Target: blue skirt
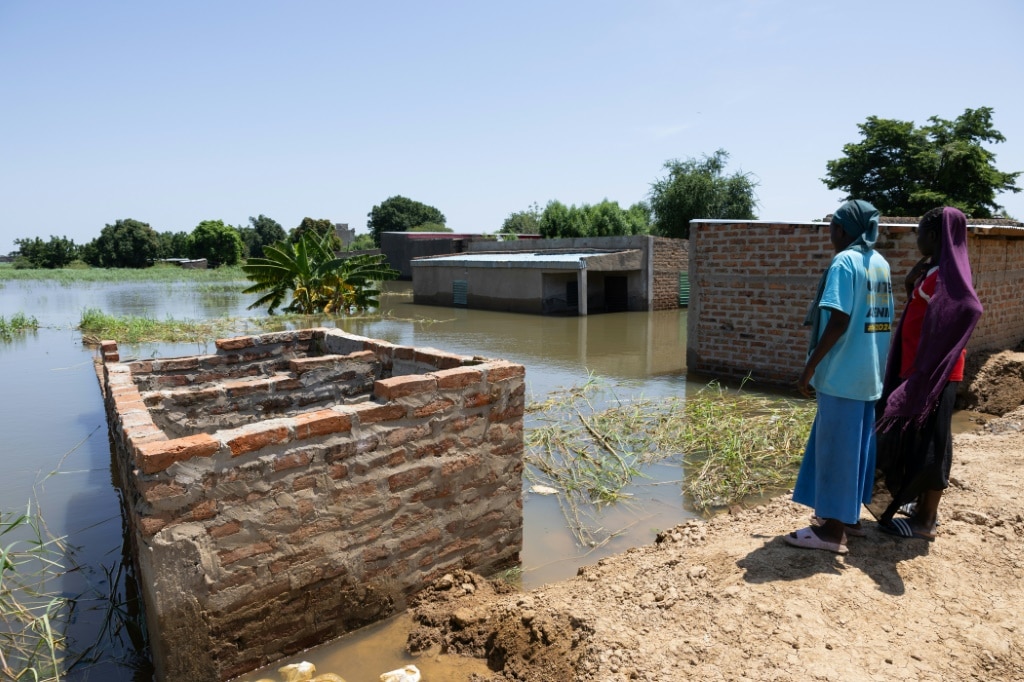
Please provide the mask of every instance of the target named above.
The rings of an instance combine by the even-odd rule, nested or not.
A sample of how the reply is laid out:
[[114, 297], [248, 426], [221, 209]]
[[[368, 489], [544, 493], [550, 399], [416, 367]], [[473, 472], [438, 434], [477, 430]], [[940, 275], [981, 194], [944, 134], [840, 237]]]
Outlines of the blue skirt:
[[836, 519], [847, 524], [855, 524], [860, 520], [860, 505], [870, 503], [874, 484], [876, 449], [875, 424], [875, 401], [860, 401], [836, 397], [818, 392], [817, 397], [817, 411], [794, 489], [793, 501], [813, 508], [818, 517]]

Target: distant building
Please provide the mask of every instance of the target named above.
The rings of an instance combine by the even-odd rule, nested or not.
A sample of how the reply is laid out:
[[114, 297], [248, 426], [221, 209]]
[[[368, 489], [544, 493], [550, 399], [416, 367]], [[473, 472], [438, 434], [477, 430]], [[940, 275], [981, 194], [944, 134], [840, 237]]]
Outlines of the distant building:
[[355, 239], [355, 228], [349, 228], [348, 223], [335, 223], [334, 226], [336, 235], [341, 241], [343, 247], [348, 247]]
[[645, 236], [540, 240], [472, 241], [462, 245], [464, 252], [412, 259], [414, 303], [539, 314], [587, 315], [600, 312], [664, 310], [684, 306], [683, 292], [688, 290], [688, 254], [686, 241]]

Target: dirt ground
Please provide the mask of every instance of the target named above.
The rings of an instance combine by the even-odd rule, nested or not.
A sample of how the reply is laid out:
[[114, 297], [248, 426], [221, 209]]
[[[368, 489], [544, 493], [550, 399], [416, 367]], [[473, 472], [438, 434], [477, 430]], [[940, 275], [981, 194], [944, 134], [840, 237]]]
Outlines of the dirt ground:
[[687, 523], [661, 533], [655, 543], [581, 568], [578, 577], [526, 592], [512, 592], [470, 573], [453, 574], [422, 593], [412, 613], [417, 624], [409, 639], [410, 650], [426, 654], [438, 650], [486, 659], [495, 673], [488, 681], [587, 682], [630, 680], [1024, 680], [1024, 406], [973, 432], [956, 436], [952, 482], [941, 504], [939, 533], [934, 542], [898, 539], [881, 533], [865, 511], [866, 538], [850, 538], [848, 555], [791, 548], [780, 537], [809, 523], [809, 510], [780, 497], [764, 505]]

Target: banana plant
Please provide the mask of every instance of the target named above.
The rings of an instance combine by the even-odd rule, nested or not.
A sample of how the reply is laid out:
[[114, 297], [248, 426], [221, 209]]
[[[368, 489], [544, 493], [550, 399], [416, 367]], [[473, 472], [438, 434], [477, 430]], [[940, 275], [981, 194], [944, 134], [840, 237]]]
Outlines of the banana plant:
[[242, 268], [253, 285], [242, 292], [263, 294], [247, 308], [254, 309], [266, 306], [271, 315], [287, 301], [282, 310], [289, 313], [310, 314], [334, 314], [364, 311], [377, 306], [380, 293], [377, 283], [397, 278], [400, 273], [388, 265], [384, 254], [367, 254], [346, 258], [337, 258], [331, 248], [330, 235], [326, 234], [318, 238], [315, 233], [306, 233], [296, 243], [281, 241], [264, 248], [264, 258], [250, 258]]

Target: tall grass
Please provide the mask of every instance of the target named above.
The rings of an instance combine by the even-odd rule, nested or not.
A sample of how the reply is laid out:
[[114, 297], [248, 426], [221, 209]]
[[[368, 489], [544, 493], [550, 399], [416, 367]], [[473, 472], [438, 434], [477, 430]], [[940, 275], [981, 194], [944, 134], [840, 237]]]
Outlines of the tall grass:
[[107, 314], [96, 308], [89, 308], [82, 311], [79, 326], [85, 342], [97, 342], [103, 339], [114, 339], [124, 343], [165, 342], [194, 342], [207, 341], [223, 335], [235, 329], [238, 323], [233, 320], [225, 318], [199, 321], [168, 318], [163, 320], [142, 316], [116, 316]]
[[683, 489], [694, 508], [705, 511], [786, 486], [793, 478], [813, 419], [814, 407], [808, 403], [762, 397], [726, 390], [714, 382], [694, 396], [621, 399], [592, 377], [584, 385], [552, 393], [544, 402], [529, 404], [526, 436], [526, 478], [535, 485], [554, 489], [571, 532], [582, 546], [598, 546], [613, 536], [594, 522], [595, 512], [603, 506], [630, 499], [625, 489], [643, 477], [644, 466], [668, 460], [678, 461], [684, 469]]
[[197, 282], [239, 282], [238, 291], [247, 280], [246, 276], [239, 266], [225, 266], [213, 269], [199, 270], [186, 269], [171, 265], [157, 265], [147, 268], [94, 268], [86, 266], [55, 269], [16, 269], [7, 264], [0, 264], [0, 282], [7, 280], [47, 280], [66, 285], [81, 283], [104, 282], [178, 282], [182, 281]]
[[0, 537], [5, 544], [0, 547], [0, 669], [3, 679], [18, 680], [59, 680], [65, 651], [65, 642], [61, 633], [68, 617], [70, 601], [51, 585], [63, 572], [62, 559], [67, 551], [60, 539], [46, 537], [41, 521], [30, 505], [24, 514], [0, 514]]
[[28, 316], [21, 312], [17, 312], [12, 315], [9, 320], [0, 314], [0, 339], [5, 341], [10, 340], [17, 334], [21, 334], [29, 330], [33, 331], [39, 328], [39, 324], [37, 320], [34, 316]]

